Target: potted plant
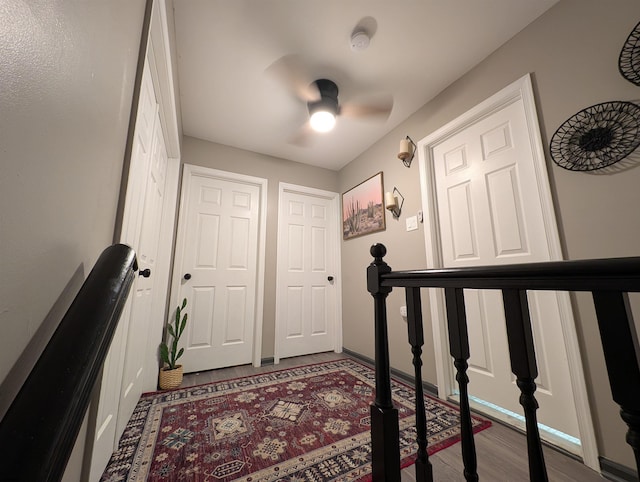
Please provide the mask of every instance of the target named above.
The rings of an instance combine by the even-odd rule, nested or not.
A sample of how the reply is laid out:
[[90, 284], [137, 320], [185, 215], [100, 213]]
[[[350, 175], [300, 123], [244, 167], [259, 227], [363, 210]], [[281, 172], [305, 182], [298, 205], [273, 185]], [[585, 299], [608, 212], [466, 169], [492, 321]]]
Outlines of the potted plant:
[[163, 342], [160, 345], [160, 355], [163, 365], [160, 370], [159, 377], [159, 387], [162, 389], [173, 389], [179, 387], [182, 382], [183, 376], [183, 370], [182, 365], [177, 365], [176, 362], [181, 357], [184, 352], [184, 348], [178, 349], [178, 342], [185, 328], [187, 317], [187, 313], [183, 313], [188, 299], [184, 298], [181, 306], [177, 306], [174, 323], [167, 323], [167, 331], [170, 344]]

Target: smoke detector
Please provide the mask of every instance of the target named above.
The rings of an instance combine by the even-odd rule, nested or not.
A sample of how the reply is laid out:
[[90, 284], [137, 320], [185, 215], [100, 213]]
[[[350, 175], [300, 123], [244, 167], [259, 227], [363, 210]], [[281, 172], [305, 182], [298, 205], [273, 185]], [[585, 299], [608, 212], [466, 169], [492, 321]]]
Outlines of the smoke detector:
[[358, 52], [366, 50], [368, 47], [370, 42], [370, 38], [367, 32], [363, 30], [356, 30], [351, 36], [351, 51]]

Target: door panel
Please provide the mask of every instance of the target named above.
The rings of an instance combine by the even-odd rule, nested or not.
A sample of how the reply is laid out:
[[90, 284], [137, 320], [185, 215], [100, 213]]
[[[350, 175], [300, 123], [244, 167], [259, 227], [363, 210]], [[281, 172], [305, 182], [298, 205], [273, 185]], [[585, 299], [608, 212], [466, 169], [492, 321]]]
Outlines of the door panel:
[[[175, 276], [181, 276], [178, 300], [187, 297], [189, 318], [183, 337], [185, 352], [181, 361], [186, 372], [190, 372], [250, 363], [253, 355], [258, 267], [258, 244], [261, 189], [259, 185], [226, 179], [205, 168], [185, 167], [178, 241], [174, 266]], [[183, 278], [188, 272], [190, 279]]]
[[449, 249], [452, 251], [454, 259], [458, 260], [478, 258], [478, 252], [477, 248], [478, 244], [475, 224], [471, 223], [474, 219], [470, 192], [470, 183], [466, 182], [461, 184], [455, 185], [450, 187], [447, 192], [449, 209], [448, 217], [450, 225]]
[[185, 332], [186, 343], [186, 347], [191, 348], [211, 348], [213, 336], [213, 323], [192, 322], [195, 320], [212, 320], [214, 315], [214, 311], [216, 287], [193, 287], [191, 293], [191, 329]]
[[328, 300], [328, 295], [326, 287], [322, 286], [313, 286], [311, 289], [311, 335], [325, 335], [329, 333], [330, 328], [327, 323], [328, 319], [327, 318], [326, 308]]
[[328, 279], [335, 278], [337, 271], [337, 237], [332, 234], [339, 231], [339, 222], [335, 213], [334, 204], [337, 198], [331, 193], [305, 192], [305, 188], [281, 185], [280, 192], [276, 318], [276, 358], [295, 356], [334, 350], [336, 343], [336, 284]]
[[284, 335], [287, 339], [291, 339], [295, 337], [299, 337], [303, 336], [304, 303], [303, 302], [304, 290], [302, 286], [288, 286], [286, 297], [287, 302], [286, 329]]
[[229, 269], [244, 270], [249, 269], [248, 263], [249, 259], [250, 229], [250, 219], [233, 217], [231, 218], [230, 249], [230, 256]]
[[471, 355], [469, 361], [469, 367], [477, 371], [483, 372], [490, 376], [493, 372], [493, 356], [488, 334], [490, 329], [489, 320], [486, 308], [485, 297], [487, 293], [483, 293], [478, 290], [467, 290], [465, 293], [466, 312], [469, 319], [478, 320], [478, 323], [473, 323], [468, 326], [468, 331]]
[[246, 287], [226, 287], [227, 300], [226, 311], [224, 319], [225, 335], [223, 339], [223, 345], [240, 344], [244, 343], [247, 338], [247, 334], [245, 330], [246, 325], [243, 321], [246, 319], [247, 291]]

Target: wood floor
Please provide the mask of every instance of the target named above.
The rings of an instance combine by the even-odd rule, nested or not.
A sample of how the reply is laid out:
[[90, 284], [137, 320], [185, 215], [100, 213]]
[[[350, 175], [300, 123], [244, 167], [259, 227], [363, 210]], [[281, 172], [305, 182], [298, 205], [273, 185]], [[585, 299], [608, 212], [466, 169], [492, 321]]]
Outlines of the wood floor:
[[[475, 435], [476, 450], [478, 459], [478, 473], [481, 480], [495, 482], [516, 482], [529, 480], [527, 460], [526, 439], [523, 435], [498, 423], [494, 423], [491, 427]], [[248, 365], [185, 375], [183, 387], [289, 368], [347, 357], [346, 354], [324, 353], [315, 355], [285, 359], [277, 365], [270, 365], [258, 368]], [[544, 454], [550, 481], [574, 481], [587, 482], [604, 480], [599, 474], [586, 467], [580, 462], [550, 448], [545, 447]], [[460, 452], [460, 443], [434, 454], [430, 459], [433, 466], [434, 480], [439, 481], [464, 481], [463, 468]], [[415, 481], [414, 466], [402, 470], [402, 482]]]

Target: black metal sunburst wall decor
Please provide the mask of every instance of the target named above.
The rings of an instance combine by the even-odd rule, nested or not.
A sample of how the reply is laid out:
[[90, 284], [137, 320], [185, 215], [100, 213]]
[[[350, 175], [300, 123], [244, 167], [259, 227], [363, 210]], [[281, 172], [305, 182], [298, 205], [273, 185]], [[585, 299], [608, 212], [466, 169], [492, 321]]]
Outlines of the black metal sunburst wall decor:
[[[627, 157], [640, 145], [640, 107], [634, 103], [623, 101], [614, 101], [597, 104], [583, 109], [564, 122], [553, 135], [550, 144], [550, 153], [554, 162], [565, 169], [577, 171], [591, 171], [607, 167]], [[634, 84], [640, 86], [640, 23], [638, 23], [629, 35], [622, 48], [618, 61], [619, 70], [623, 77]]]
[[620, 72], [624, 78], [636, 85], [640, 86], [640, 23], [638, 23], [628, 37], [621, 51], [618, 64]]
[[550, 153], [554, 162], [565, 169], [576, 171], [591, 171], [609, 166], [625, 158], [640, 145], [640, 107], [634, 103], [622, 101], [613, 101], [594, 105], [584, 109], [574, 115], [562, 124], [553, 135], [550, 144]]

